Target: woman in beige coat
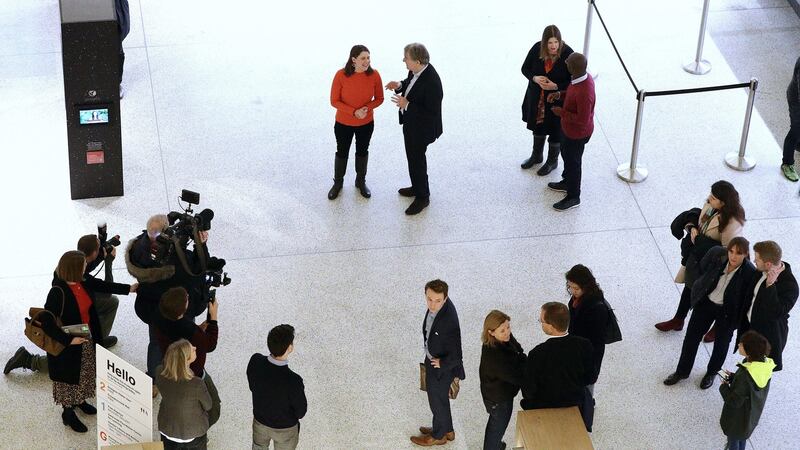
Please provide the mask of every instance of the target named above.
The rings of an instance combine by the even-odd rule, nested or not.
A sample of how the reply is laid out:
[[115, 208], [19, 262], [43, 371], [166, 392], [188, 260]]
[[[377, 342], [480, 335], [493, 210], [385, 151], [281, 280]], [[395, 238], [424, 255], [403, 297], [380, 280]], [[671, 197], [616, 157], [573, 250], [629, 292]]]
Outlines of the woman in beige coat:
[[[676, 283], [683, 283], [684, 287], [677, 310], [673, 318], [664, 322], [657, 323], [655, 327], [661, 331], [679, 331], [683, 329], [685, 319], [691, 307], [691, 289], [692, 285], [700, 275], [697, 266], [707, 250], [714, 246], [721, 245], [725, 248], [733, 237], [741, 236], [745, 220], [745, 212], [740, 202], [739, 194], [730, 182], [722, 180], [716, 182], [712, 185], [710, 193], [701, 211], [698, 223], [688, 223], [685, 228], [690, 233], [692, 248], [686, 261], [686, 265], [681, 267], [675, 279]], [[713, 337], [710, 332], [705, 338], [706, 342], [713, 341]]]

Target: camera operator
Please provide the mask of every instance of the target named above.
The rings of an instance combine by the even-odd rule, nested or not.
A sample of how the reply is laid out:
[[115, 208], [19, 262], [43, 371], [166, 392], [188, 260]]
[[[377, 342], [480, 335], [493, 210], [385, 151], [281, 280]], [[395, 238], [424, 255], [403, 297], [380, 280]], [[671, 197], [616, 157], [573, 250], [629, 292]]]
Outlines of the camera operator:
[[[165, 353], [170, 344], [181, 339], [187, 339], [196, 349], [196, 359], [189, 365], [195, 375], [203, 379], [207, 386], [212, 398], [212, 408], [209, 412], [209, 423], [213, 425], [220, 416], [220, 401], [218, 393], [213, 381], [205, 368], [206, 355], [216, 349], [219, 331], [217, 322], [218, 302], [213, 298], [208, 304], [208, 319], [199, 325], [194, 324], [193, 318], [186, 316], [189, 305], [189, 295], [185, 288], [179, 287], [170, 289], [161, 296], [157, 314], [153, 317], [152, 325], [155, 329], [155, 335], [161, 354]], [[155, 368], [147, 367], [151, 373], [155, 373]]]
[[[106, 348], [113, 347], [118, 341], [117, 337], [110, 335], [118, 308], [119, 300], [115, 294], [127, 295], [136, 292], [138, 288], [138, 282], [131, 285], [113, 282], [112, 264], [116, 254], [116, 248], [109, 243], [105, 242], [105, 226], [98, 227], [99, 235], [85, 235], [80, 238], [77, 244], [77, 249], [85, 255], [86, 265], [83, 281], [86, 287], [94, 292], [94, 305], [100, 322], [102, 333], [102, 340], [98, 343]], [[7, 363], [4, 369], [4, 374], [8, 374], [11, 370], [22, 368], [34, 371], [48, 372], [47, 355], [30, 354], [25, 347], [20, 347]], [[97, 279], [92, 273], [101, 263], [105, 263], [104, 280]]]

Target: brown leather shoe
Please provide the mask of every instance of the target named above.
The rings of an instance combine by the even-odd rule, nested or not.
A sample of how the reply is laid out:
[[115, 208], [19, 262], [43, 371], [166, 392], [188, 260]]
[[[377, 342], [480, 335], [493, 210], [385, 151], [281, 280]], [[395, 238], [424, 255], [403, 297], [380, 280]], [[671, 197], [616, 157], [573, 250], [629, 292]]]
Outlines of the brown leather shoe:
[[410, 437], [411, 442], [417, 445], [422, 446], [426, 446], [443, 445], [447, 444], [448, 440], [444, 437], [438, 440], [429, 435], [422, 435], [420, 436], [414, 436]]
[[[431, 435], [432, 433], [432, 428], [423, 426], [419, 428], [419, 430], [422, 435]], [[455, 439], [455, 435], [454, 430], [450, 432], [446, 433], [445, 437], [448, 441], [452, 441]]]

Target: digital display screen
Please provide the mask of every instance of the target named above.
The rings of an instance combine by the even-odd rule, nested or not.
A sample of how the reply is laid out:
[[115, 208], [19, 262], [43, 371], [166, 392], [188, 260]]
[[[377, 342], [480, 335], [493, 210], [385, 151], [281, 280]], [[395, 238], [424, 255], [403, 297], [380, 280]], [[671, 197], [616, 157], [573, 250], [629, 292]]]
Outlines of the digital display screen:
[[96, 109], [91, 109], [79, 110], [79, 125], [101, 124], [105, 124], [109, 123], [109, 112], [108, 108], [100, 108]]

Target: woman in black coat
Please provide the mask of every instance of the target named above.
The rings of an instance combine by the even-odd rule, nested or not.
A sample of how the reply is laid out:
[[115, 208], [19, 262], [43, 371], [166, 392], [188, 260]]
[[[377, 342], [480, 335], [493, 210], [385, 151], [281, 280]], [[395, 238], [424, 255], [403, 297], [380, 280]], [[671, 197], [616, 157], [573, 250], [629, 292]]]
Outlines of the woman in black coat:
[[488, 450], [506, 449], [506, 445], [502, 440], [511, 417], [513, 409], [513, 399], [519, 391], [523, 381], [523, 374], [526, 357], [522, 348], [511, 333], [509, 316], [499, 310], [492, 310], [486, 317], [481, 338], [483, 342], [479, 372], [481, 394], [489, 417], [486, 427], [483, 449]]
[[[591, 271], [586, 266], [578, 264], [574, 266], [565, 274], [567, 290], [571, 297], [568, 303], [570, 315], [569, 334], [586, 338], [592, 343], [595, 373], [599, 376], [605, 349], [605, 334], [609, 319], [608, 309], [604, 300], [604, 295]], [[593, 385], [588, 387], [593, 394]]]
[[554, 25], [549, 25], [544, 29], [541, 41], [532, 46], [522, 66], [521, 71], [528, 83], [522, 106], [522, 120], [527, 123], [527, 128], [533, 132], [533, 149], [530, 157], [521, 164], [522, 169], [528, 169], [543, 161], [543, 154], [545, 139], [549, 143], [547, 160], [536, 173], [543, 176], [548, 174], [557, 167], [560, 145], [561, 130], [559, 117], [553, 114], [550, 108], [555, 105], [547, 103], [545, 94], [549, 91], [553, 92], [566, 90], [571, 80], [565, 61], [573, 50], [562, 41], [560, 30]]
[[58, 356], [48, 354], [49, 375], [53, 383], [53, 400], [63, 406], [62, 422], [78, 432], [86, 432], [87, 428], [79, 419], [74, 411], [75, 405], [88, 415], [96, 414], [96, 408], [85, 401], [95, 395], [95, 342], [102, 339], [102, 332], [98, 316], [94, 306], [94, 291], [121, 294], [126, 294], [135, 289], [129, 285], [117, 283], [106, 283], [90, 277], [84, 280], [86, 261], [85, 254], [80, 251], [67, 251], [59, 260], [55, 276], [45, 304], [45, 309], [61, 320], [61, 326], [87, 324], [89, 328], [89, 336], [74, 336], [63, 331], [52, 318], [43, 320], [42, 328], [47, 335], [66, 347]]

